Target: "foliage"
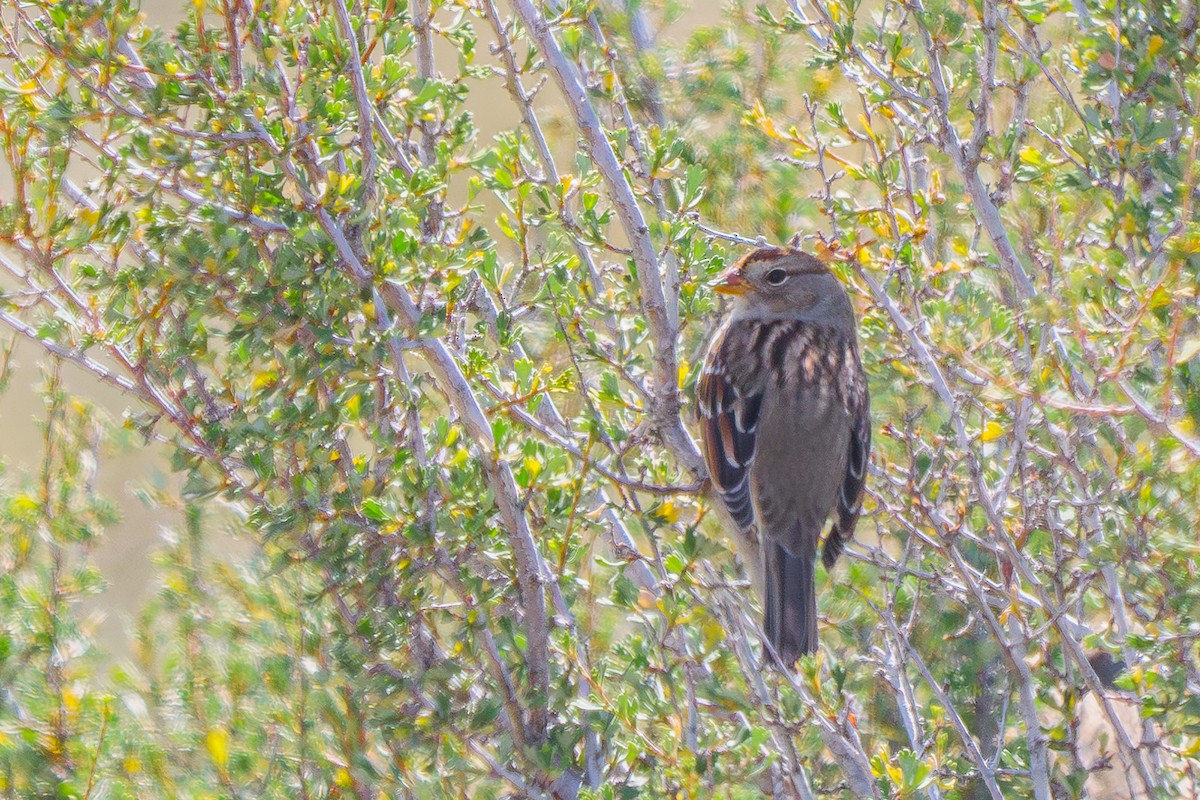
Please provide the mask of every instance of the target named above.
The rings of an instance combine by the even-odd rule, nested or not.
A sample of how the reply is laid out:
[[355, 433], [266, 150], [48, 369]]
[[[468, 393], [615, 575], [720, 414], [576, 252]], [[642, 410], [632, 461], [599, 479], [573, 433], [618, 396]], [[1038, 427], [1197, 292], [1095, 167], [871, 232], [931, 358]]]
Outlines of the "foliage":
[[[128, 0], [34, 1], [0, 11], [0, 133], [14, 191], [0, 209], [5, 327], [129, 393], [128, 427], [175, 445], [190, 525], [163, 557], [164, 592], [142, 620], [139, 659], [106, 683], [94, 678], [66, 601], [96, 585], [87, 569], [67, 580], [62, 561], [112, 516], [80, 483], [81, 433], [90, 418], [52, 387], [47, 464], [39, 491], [6, 497], [1, 669], [0, 790], [11, 796], [696, 797], [1099, 797], [1105, 773], [1128, 795], [1197, 793], [1197, 566], [1200, 228], [1196, 216], [1197, 18], [1192, 4], [809, 0], [725, 8], [721, 23], [672, 40], [682, 9], [672, 2], [496, 4], [491, 0], [193, 2], [173, 34], [148, 26]], [[850, 556], [821, 581], [822, 653], [787, 677], [763, 666], [752, 594], [708, 497], [686, 421], [705, 339], [719, 311], [710, 280], [758, 238], [780, 244], [794, 236], [837, 269], [857, 299], [876, 430], [868, 512]], [[241, 573], [203, 560], [205, 509], [218, 500], [243, 508], [263, 555]], [[1105, 753], [1088, 750], [1075, 716], [1081, 698], [1122, 692], [1140, 701], [1140, 724], [1112, 728]], [[1095, 666], [1104, 653], [1126, 665], [1114, 688]], [[476, 116], [500, 107], [508, 120], [490, 137]]]

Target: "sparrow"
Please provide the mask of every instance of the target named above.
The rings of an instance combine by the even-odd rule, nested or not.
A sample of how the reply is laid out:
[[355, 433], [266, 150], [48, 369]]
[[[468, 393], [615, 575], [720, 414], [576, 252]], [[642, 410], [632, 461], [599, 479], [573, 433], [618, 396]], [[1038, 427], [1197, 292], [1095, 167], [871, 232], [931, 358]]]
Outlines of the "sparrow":
[[799, 657], [817, 651], [815, 563], [818, 544], [828, 519], [833, 516], [821, 555], [829, 570], [852, 535], [861, 510], [871, 439], [868, 390], [857, 347], [855, 314], [845, 288], [821, 260], [795, 249], [762, 248], [742, 257], [724, 276], [716, 291], [732, 298], [732, 309], [710, 343], [698, 383], [697, 402], [704, 456], [715, 492], [738, 528], [737, 534], [756, 552], [762, 574], [765, 636], [784, 668], [790, 668]]

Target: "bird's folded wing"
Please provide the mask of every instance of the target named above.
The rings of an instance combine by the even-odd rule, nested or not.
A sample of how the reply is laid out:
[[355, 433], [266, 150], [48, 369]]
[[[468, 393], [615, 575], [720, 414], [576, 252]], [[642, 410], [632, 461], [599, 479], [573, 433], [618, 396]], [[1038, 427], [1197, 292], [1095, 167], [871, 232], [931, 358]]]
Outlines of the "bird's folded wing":
[[698, 415], [703, 428], [703, 451], [713, 485], [734, 520], [744, 529], [749, 529], [755, 520], [750, 491], [749, 473], [755, 450], [755, 438], [762, 398], [761, 392], [746, 392], [732, 375], [719, 342], [705, 366], [698, 383]]
[[827, 568], [832, 567], [847, 542], [851, 538], [861, 510], [871, 442], [871, 428], [869, 410], [869, 400], [865, 378], [859, 365], [857, 353], [848, 348], [844, 355], [848, 368], [843, 370], [846, 380], [844, 397], [851, 427], [845, 471], [841, 488], [837, 500], [837, 518], [828, 535], [823, 548], [822, 559]]

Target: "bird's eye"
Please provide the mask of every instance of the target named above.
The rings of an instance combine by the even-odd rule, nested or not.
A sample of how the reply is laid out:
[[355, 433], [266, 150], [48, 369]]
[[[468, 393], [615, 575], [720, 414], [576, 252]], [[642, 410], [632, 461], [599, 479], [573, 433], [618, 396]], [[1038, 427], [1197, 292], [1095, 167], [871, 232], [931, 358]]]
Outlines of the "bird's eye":
[[785, 270], [777, 268], [771, 270], [764, 276], [767, 283], [773, 286], [778, 286], [784, 283], [789, 276]]

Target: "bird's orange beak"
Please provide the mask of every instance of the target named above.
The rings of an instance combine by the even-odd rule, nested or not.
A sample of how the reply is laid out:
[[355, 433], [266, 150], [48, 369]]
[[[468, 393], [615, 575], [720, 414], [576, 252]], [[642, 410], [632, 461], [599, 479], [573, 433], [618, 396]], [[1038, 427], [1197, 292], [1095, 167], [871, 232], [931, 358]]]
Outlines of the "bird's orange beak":
[[729, 270], [723, 277], [722, 282], [716, 285], [715, 290], [719, 293], [729, 295], [742, 295], [748, 292], [752, 285], [736, 270]]

